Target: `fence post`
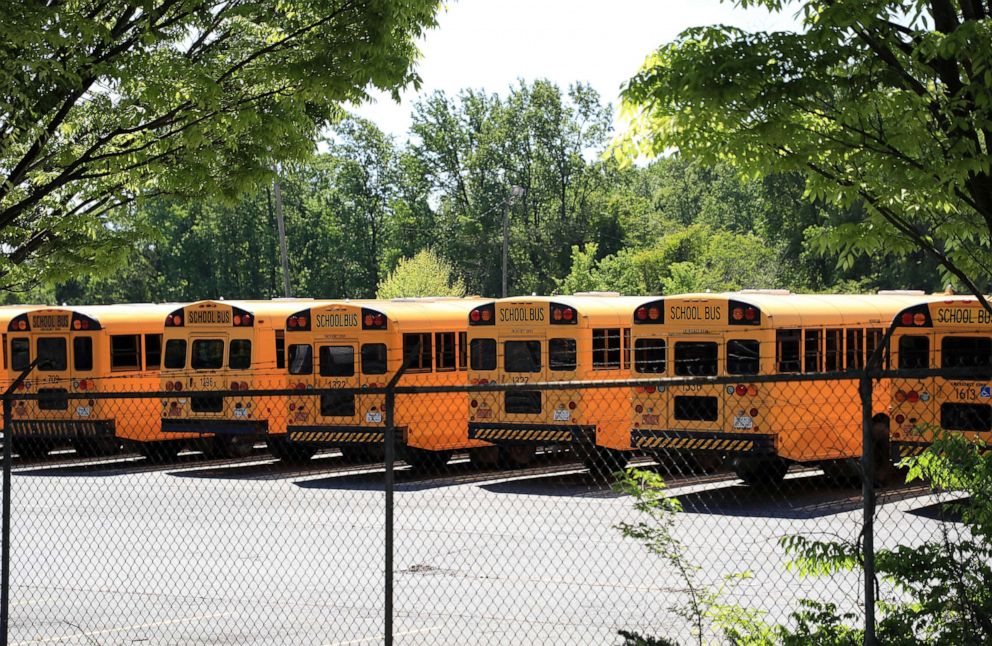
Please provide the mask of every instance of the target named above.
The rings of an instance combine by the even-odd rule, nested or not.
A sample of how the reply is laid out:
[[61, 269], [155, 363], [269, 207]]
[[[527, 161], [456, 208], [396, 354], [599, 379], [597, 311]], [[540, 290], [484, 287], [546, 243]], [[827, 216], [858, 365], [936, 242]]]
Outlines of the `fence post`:
[[9, 608], [10, 533], [11, 480], [12, 440], [12, 402], [10, 398], [10, 391], [3, 393], [3, 427], [4, 431], [3, 444], [2, 507], [2, 554], [0, 554], [0, 567], [2, 567], [2, 580], [0, 580], [0, 625], [0, 646], [8, 646]]
[[874, 473], [874, 460], [875, 446], [873, 428], [872, 382], [870, 373], [867, 369], [861, 376], [859, 388], [862, 410], [863, 449], [861, 459], [863, 498], [863, 516], [862, 539], [865, 604], [865, 623], [864, 642], [865, 646], [872, 646], [876, 645], [875, 632], [875, 574], [874, 529], [873, 525], [875, 508]]

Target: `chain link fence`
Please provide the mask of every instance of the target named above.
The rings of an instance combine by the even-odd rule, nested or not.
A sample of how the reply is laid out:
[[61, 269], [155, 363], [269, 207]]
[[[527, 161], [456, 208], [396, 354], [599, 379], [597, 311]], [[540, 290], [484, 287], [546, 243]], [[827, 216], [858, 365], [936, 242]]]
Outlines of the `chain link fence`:
[[[835, 605], [861, 626], [873, 625], [873, 548], [920, 543], [946, 535], [950, 520], [939, 512], [941, 499], [926, 485], [908, 483], [889, 457], [918, 450], [927, 438], [906, 433], [941, 421], [940, 400], [959, 396], [930, 387], [933, 371], [869, 380], [862, 372], [780, 377], [703, 378], [412, 388], [394, 382], [364, 389], [109, 392], [98, 383], [87, 392], [21, 392], [15, 382], [4, 399], [4, 644], [375, 644], [622, 643], [621, 631], [686, 643], [722, 643], [728, 618], [786, 624], [804, 599]], [[854, 568], [803, 577], [782, 545], [794, 537], [855, 543], [869, 556]], [[624, 468], [638, 473], [617, 482]], [[883, 599], [898, 593], [881, 586]]]

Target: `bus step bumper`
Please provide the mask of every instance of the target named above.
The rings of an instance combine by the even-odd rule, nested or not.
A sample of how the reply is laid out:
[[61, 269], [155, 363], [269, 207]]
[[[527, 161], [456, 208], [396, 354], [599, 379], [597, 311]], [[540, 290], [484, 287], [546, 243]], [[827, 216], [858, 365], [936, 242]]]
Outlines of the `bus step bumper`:
[[[315, 446], [328, 446], [384, 444], [385, 440], [385, 429], [356, 426], [289, 426], [287, 430], [287, 437], [290, 442]], [[397, 442], [405, 442], [405, 432], [401, 429], [397, 429]]]
[[469, 423], [468, 431], [469, 439], [480, 440], [496, 444], [535, 444], [539, 445], [554, 444], [593, 444], [595, 440], [595, 426], [587, 426], [575, 425], [568, 426], [548, 424], [510, 424], [488, 423]]
[[921, 454], [928, 448], [929, 444], [921, 442], [894, 442], [890, 441], [890, 457], [893, 462], [897, 463], [903, 459], [916, 456]]
[[263, 436], [267, 434], [267, 422], [262, 420], [252, 421], [243, 420], [239, 421], [227, 420], [185, 419], [163, 419], [161, 430], [165, 433], [193, 433], [219, 435], [252, 436]]
[[632, 447], [646, 450], [683, 451], [697, 452], [702, 451], [711, 451], [723, 453], [757, 455], [774, 454], [774, 436], [763, 434], [649, 430], [637, 429], [632, 432]]
[[84, 439], [114, 437], [115, 433], [114, 421], [108, 420], [11, 420], [11, 439], [41, 438], [46, 439]]

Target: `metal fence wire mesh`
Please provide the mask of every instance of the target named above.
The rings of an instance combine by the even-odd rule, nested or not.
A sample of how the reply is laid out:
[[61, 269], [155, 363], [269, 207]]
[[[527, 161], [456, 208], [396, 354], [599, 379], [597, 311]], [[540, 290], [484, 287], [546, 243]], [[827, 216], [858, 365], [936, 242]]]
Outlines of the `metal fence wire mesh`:
[[[705, 592], [721, 605], [753, 611], [769, 622], [787, 622], [803, 598], [832, 603], [865, 621], [865, 587], [862, 569], [806, 578], [790, 567], [780, 540], [791, 535], [860, 542], [865, 528], [861, 454], [865, 422], [861, 372], [818, 376], [713, 378], [420, 388], [382, 384], [361, 389], [267, 389], [257, 379], [248, 390], [135, 393], [97, 383], [89, 393], [13, 393], [5, 399], [9, 492], [9, 644], [375, 644], [392, 639], [402, 644], [622, 643], [621, 629], [691, 644], [702, 627], [708, 643], [724, 641], [710, 616], [700, 623], [686, 609]], [[874, 545], [918, 544], [944, 532], [948, 523], [933, 511], [938, 500], [925, 485], [909, 484], [889, 459], [914, 428], [952, 416], [985, 415], [976, 408], [950, 412], [936, 404], [943, 395], [925, 382], [890, 374], [867, 394], [873, 445]], [[660, 476], [680, 507], [670, 515], [653, 516], [635, 508], [636, 498], [616, 488], [617, 472], [629, 467]], [[664, 530], [676, 557], [655, 551], [630, 533], [640, 526]], [[929, 395], [896, 405], [885, 403], [898, 390]], [[878, 410], [904, 420], [886, 426]]]

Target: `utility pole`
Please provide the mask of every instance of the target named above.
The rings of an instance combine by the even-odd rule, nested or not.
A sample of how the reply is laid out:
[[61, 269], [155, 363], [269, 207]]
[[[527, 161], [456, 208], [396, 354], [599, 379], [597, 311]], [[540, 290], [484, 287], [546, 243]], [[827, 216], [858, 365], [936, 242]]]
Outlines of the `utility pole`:
[[273, 188], [275, 200], [275, 206], [283, 277], [284, 295], [286, 298], [290, 298], [292, 294], [288, 260], [288, 254], [283, 211], [283, 205], [280, 180], [279, 179], [279, 168], [278, 165], [274, 168], [275, 172], [275, 177], [273, 181]]
[[526, 193], [526, 189], [515, 185], [510, 187], [510, 191], [503, 202], [503, 208], [502, 231], [503, 236], [502, 243], [502, 297], [505, 298], [508, 294], [508, 262], [509, 240], [509, 208], [514, 201]]

